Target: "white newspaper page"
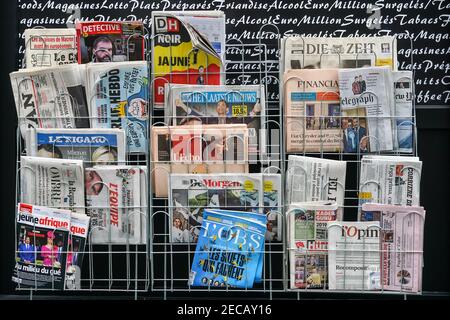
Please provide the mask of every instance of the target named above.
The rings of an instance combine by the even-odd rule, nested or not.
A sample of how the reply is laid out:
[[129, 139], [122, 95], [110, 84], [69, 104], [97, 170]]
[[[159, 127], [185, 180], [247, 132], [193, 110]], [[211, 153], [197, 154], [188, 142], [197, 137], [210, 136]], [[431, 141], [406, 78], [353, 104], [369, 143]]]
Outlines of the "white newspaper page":
[[140, 188], [140, 169], [132, 166], [96, 166], [85, 170], [85, 177], [87, 213], [91, 218], [91, 241], [95, 244], [104, 244], [108, 243], [119, 244], [140, 244], [141, 240], [141, 232], [140, 202], [141, 195]]
[[344, 151], [348, 153], [375, 151], [389, 151], [394, 149], [393, 137], [395, 136], [392, 126], [391, 116], [394, 109], [393, 98], [393, 90], [391, 87], [391, 70], [386, 67], [368, 67], [370, 68], [348, 69], [343, 69], [339, 70], [339, 84], [342, 112], [342, 126], [345, 134]]
[[398, 71], [392, 73], [395, 93], [395, 126], [397, 134], [397, 145], [398, 151], [405, 153], [412, 153], [413, 151], [414, 127], [412, 115], [413, 115], [413, 79], [411, 71]]
[[417, 157], [373, 156], [363, 156], [361, 163], [359, 194], [359, 200], [360, 204], [371, 202], [397, 205], [416, 206], [420, 205], [420, 186], [422, 163]]
[[25, 68], [44, 67], [48, 67], [69, 64], [77, 64], [77, 49], [76, 28], [54, 28], [50, 29], [38, 28], [31, 28], [24, 31], [25, 49]]
[[82, 214], [85, 214], [84, 176], [83, 169], [83, 162], [80, 160], [70, 160], [22, 156], [20, 173], [21, 181], [21, 201], [28, 203], [55, 208], [65, 209]]
[[425, 217], [425, 212], [423, 207], [408, 206], [396, 206], [380, 204], [364, 204], [362, 210], [361, 221], [380, 221], [382, 234], [381, 241], [381, 269], [382, 289], [387, 290], [413, 292], [420, 292], [422, 288], [423, 246], [423, 236]]
[[388, 66], [394, 70], [397, 70], [397, 47], [396, 38], [392, 36], [376, 37], [347, 37], [343, 38], [333, 37], [297, 37], [288, 37], [283, 39], [283, 51], [284, 71], [291, 69], [309, 69], [332, 68], [359, 68], [367, 66]]
[[286, 178], [286, 203], [325, 200], [338, 202], [339, 208], [339, 216], [341, 216], [344, 203], [345, 191], [346, 165], [346, 161], [341, 161], [300, 156], [293, 155], [289, 155], [288, 162], [288, 166]]
[[380, 290], [380, 223], [375, 221], [373, 222], [329, 222], [328, 227], [329, 270], [329, 290]]

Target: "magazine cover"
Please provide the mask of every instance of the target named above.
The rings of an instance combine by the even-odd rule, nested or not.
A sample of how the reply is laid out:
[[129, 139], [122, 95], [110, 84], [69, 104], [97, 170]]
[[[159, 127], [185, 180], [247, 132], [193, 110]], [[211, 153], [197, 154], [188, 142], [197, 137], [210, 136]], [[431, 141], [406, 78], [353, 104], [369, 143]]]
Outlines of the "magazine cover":
[[396, 138], [395, 122], [393, 122], [393, 118], [395, 109], [394, 92], [392, 86], [392, 71], [387, 67], [368, 67], [370, 68], [347, 69], [339, 69], [339, 86], [341, 102], [341, 108], [343, 112], [344, 150], [346, 153], [378, 151], [390, 151], [394, 149], [394, 142]]
[[[205, 219], [207, 218], [208, 214], [213, 213], [221, 214], [236, 217], [238, 217], [258, 222], [264, 225], [268, 226], [269, 220], [268, 222], [267, 216], [261, 214], [242, 211], [237, 211], [218, 209], [206, 209]], [[263, 264], [264, 256], [263, 248], [261, 245], [261, 250], [257, 252], [252, 252], [259, 255], [259, 260], [254, 282], [257, 283], [261, 283], [262, 281]], [[268, 231], [266, 228], [266, 242], [267, 238]], [[237, 223], [236, 227], [240, 226]]]
[[91, 168], [86, 168], [85, 173], [85, 185], [87, 213], [91, 219], [91, 237], [90, 241], [94, 244], [141, 244], [141, 225], [140, 202], [141, 197], [140, 182], [140, 169], [132, 166], [96, 166]]
[[198, 238], [199, 229], [202, 224], [203, 216], [203, 212], [205, 208], [215, 208], [258, 213], [262, 204], [263, 199], [262, 178], [261, 174], [243, 174], [239, 175], [233, 174], [171, 174], [169, 185], [169, 211], [172, 223], [171, 241], [175, 243], [196, 243]]
[[92, 118], [92, 127], [97, 128], [120, 128], [124, 130], [126, 135], [128, 152], [133, 153], [144, 153], [147, 151], [148, 123], [148, 71], [147, 62], [143, 61], [134, 62], [91, 64], [87, 65], [87, 89], [88, 103]]
[[244, 124], [225, 124], [223, 125], [197, 125], [175, 126], [152, 126], [152, 151], [153, 181], [159, 181], [152, 186], [156, 197], [167, 197], [169, 173], [248, 173], [248, 127]]
[[409, 206], [398, 206], [379, 204], [363, 204], [362, 208], [361, 221], [380, 221], [381, 231], [381, 250], [382, 248], [381, 261], [382, 266], [381, 275], [381, 281], [382, 289], [386, 290], [416, 292], [420, 292], [422, 288], [423, 251], [425, 212], [423, 207]]
[[83, 160], [58, 159], [35, 157], [21, 156], [20, 181], [20, 196], [21, 202], [34, 204], [54, 208], [67, 209], [84, 215], [85, 211], [84, 177], [83, 170]]
[[265, 225], [254, 220], [250, 220], [235, 216], [230, 216], [220, 213], [206, 210], [205, 217], [203, 221], [192, 265], [190, 276], [189, 285], [196, 286], [223, 288], [225, 287], [246, 288], [252, 288], [258, 271], [258, 266], [261, 261], [259, 257], [262, 253], [264, 242]]
[[338, 207], [336, 202], [319, 201], [313, 202], [293, 203], [288, 207], [287, 216], [289, 227], [289, 241], [288, 245], [290, 264], [290, 289], [328, 289], [328, 241], [327, 222], [333, 221], [337, 221], [337, 211]]
[[145, 60], [145, 55], [144, 51], [145, 47], [144, 28], [141, 21], [105, 22], [93, 21], [95, 22], [78, 22], [76, 25], [78, 54], [78, 63], [82, 64], [92, 62], [109, 62], [138, 61]]
[[284, 74], [286, 130], [286, 152], [321, 152], [323, 151], [340, 152], [342, 143], [342, 133], [340, 119], [341, 112], [340, 107], [338, 80], [338, 73], [337, 69], [326, 69], [310, 70], [307, 69], [303, 70], [290, 70]]
[[380, 223], [377, 221], [369, 222], [329, 222], [328, 227], [329, 271], [329, 290], [377, 290], [381, 289], [380, 276]]
[[265, 128], [265, 99], [264, 86], [260, 85], [234, 86], [218, 86], [194, 85], [190, 86], [184, 85], [169, 85], [168, 101], [166, 103], [166, 107], [172, 110], [168, 123], [173, 122], [173, 125], [202, 124], [246, 124], [249, 131], [249, 155], [256, 160], [259, 152], [264, 152], [264, 146], [259, 145], [260, 137], [260, 130]]
[[74, 63], [77, 64], [77, 50], [76, 29], [72, 28], [53, 28], [49, 29], [41, 28], [29, 28], [24, 31], [25, 48], [24, 67], [26, 68], [45, 67], [49, 67]]
[[[211, 44], [209, 40], [202, 34], [195, 29], [186, 19], [187, 12], [179, 17], [174, 14], [161, 11], [152, 11], [152, 34], [155, 35], [152, 42], [152, 61], [153, 68], [152, 73], [154, 77], [153, 98], [157, 107], [164, 108], [164, 88], [166, 83], [175, 83], [196, 85], [218, 85], [224, 82], [224, 78], [221, 74], [223, 68], [222, 53], [216, 51], [218, 41], [222, 42], [221, 38], [225, 36], [220, 35], [220, 38], [214, 41], [215, 45]], [[215, 34], [221, 34], [224, 16], [217, 16], [218, 22], [214, 24], [214, 28], [210, 28], [211, 32]], [[196, 17], [196, 21], [202, 18]], [[208, 16], [204, 12], [203, 16]]]
[[123, 130], [117, 129], [38, 129], [34, 130], [30, 130], [30, 139], [27, 143], [31, 156], [51, 158], [74, 159], [83, 160], [85, 167], [101, 164], [117, 164], [125, 161], [125, 135]]
[[81, 289], [81, 271], [85, 248], [85, 247], [89, 233], [89, 224], [90, 218], [83, 214], [70, 213], [70, 234], [68, 242], [68, 248], [66, 268], [65, 285], [65, 290], [74, 290]]
[[342, 220], [344, 201], [345, 196], [346, 176], [346, 161], [342, 161], [293, 155], [289, 155], [288, 160], [288, 165], [286, 177], [286, 203], [326, 200], [337, 202], [339, 207], [338, 212], [338, 220]]
[[398, 151], [404, 153], [412, 153], [413, 151], [414, 125], [412, 116], [413, 114], [413, 85], [414, 87], [412, 71], [399, 71], [392, 73], [393, 75], [395, 98], [395, 126], [397, 133], [397, 143]]
[[66, 270], [66, 264], [70, 223], [70, 211], [39, 206], [23, 203], [19, 203], [16, 219], [17, 223], [17, 237], [19, 241], [16, 245], [16, 254], [12, 280], [17, 284], [19, 288], [50, 289], [62, 290], [64, 286]]
[[14, 96], [20, 129], [24, 139], [26, 136], [26, 130], [29, 128], [90, 128], [88, 109], [82, 84], [81, 74], [78, 64], [69, 64], [62, 66], [43, 68], [25, 69], [10, 73], [11, 86]]
[[395, 36], [370, 37], [297, 37], [291, 36], [282, 39], [282, 50], [284, 65], [284, 72], [290, 69], [310, 69], [333, 68], [359, 68], [367, 66], [390, 66], [395, 72], [397, 69], [397, 40]]
[[388, 156], [364, 155], [361, 160], [360, 178], [359, 187], [359, 206], [365, 203], [380, 203], [396, 205], [415, 206], [420, 206], [420, 187], [422, 164], [418, 157], [400, 156]]

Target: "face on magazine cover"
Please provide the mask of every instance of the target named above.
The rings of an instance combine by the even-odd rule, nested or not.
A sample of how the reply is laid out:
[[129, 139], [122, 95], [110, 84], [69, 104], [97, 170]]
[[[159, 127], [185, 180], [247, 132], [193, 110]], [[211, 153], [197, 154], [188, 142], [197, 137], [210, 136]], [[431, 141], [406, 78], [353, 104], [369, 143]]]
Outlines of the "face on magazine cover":
[[43, 144], [38, 146], [37, 156], [39, 157], [54, 158], [62, 158], [62, 154], [61, 150], [57, 147], [51, 144]]
[[86, 195], [99, 195], [103, 188], [103, 182], [100, 176], [96, 171], [90, 170], [86, 170], [85, 173], [85, 187]]
[[112, 62], [113, 52], [113, 45], [112, 41], [108, 37], [102, 36], [96, 39], [93, 44], [93, 61], [96, 62]]

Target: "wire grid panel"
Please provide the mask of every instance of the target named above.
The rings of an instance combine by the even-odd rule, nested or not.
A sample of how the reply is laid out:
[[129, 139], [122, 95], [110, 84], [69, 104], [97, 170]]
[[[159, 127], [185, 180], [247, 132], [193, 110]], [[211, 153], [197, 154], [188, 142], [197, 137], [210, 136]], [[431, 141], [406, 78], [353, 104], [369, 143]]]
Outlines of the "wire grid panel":
[[[127, 151], [125, 161], [109, 161], [108, 164], [115, 165], [127, 165], [124, 180], [134, 171], [142, 169], [146, 171], [140, 185], [140, 194], [145, 195], [138, 206], [125, 204], [112, 206], [109, 202], [101, 206], [68, 206], [59, 208], [86, 212], [90, 209], [105, 210], [106, 223], [107, 227], [100, 225], [90, 226], [84, 251], [82, 263], [79, 267], [81, 271], [79, 281], [76, 288], [69, 291], [112, 292], [123, 292], [134, 293], [137, 298], [138, 292], [147, 292], [150, 284], [150, 267], [148, 229], [149, 224], [148, 213], [148, 183], [149, 153], [147, 148], [143, 153], [131, 153]], [[135, 245], [130, 237], [130, 232], [126, 232], [126, 237], [121, 244], [111, 242], [111, 217], [116, 214], [115, 209], [125, 224], [125, 230], [130, 230], [130, 220], [139, 216], [141, 234], [144, 239]], [[38, 123], [38, 115], [26, 116], [18, 114], [19, 125], [17, 129], [16, 194], [16, 203], [20, 203], [22, 198], [21, 183], [21, 176], [27, 168], [21, 168], [21, 156], [27, 155], [20, 129], [21, 124], [31, 121]], [[38, 274], [34, 274], [36, 286], [26, 287], [17, 284], [16, 290], [23, 291], [29, 291], [32, 297], [33, 291], [54, 291], [54, 277], [52, 277], [52, 288], [48, 289], [42, 288], [37, 285]], [[58, 103], [63, 103], [71, 105], [77, 104], [77, 100], [68, 93], [62, 93], [55, 97], [53, 102], [55, 109]], [[16, 237], [15, 260], [19, 259], [19, 251], [18, 246], [24, 236], [23, 230], [18, 230], [17, 219], [15, 223]], [[107, 235], [107, 240], [102, 244], [93, 243], [92, 238], [97, 231]], [[144, 131], [144, 139], [148, 141], [148, 136], [150, 128], [148, 112], [142, 118], [147, 127]], [[40, 116], [39, 119], [45, 122], [59, 123], [64, 117], [50, 117]], [[75, 122], [94, 120], [94, 116], [82, 116], [76, 113], [73, 118]], [[145, 57], [148, 58], [147, 42], [148, 34], [144, 37], [145, 51]], [[109, 186], [102, 182], [95, 182], [109, 192]], [[129, 45], [130, 38], [142, 37], [142, 35], [130, 35], [125, 44]], [[69, 248], [59, 252], [63, 254], [70, 254], [74, 252]], [[130, 136], [128, 125], [125, 134], [127, 143]], [[40, 257], [40, 251], [36, 249], [34, 253], [37, 261]], [[86, 166], [94, 165], [93, 161], [83, 161]], [[111, 120], [112, 117], [103, 116], [104, 120]], [[36, 226], [28, 230], [34, 234]], [[91, 100], [95, 98], [95, 94], [86, 98]], [[93, 147], [89, 146], [89, 155], [91, 155]], [[149, 105], [147, 93], [146, 109]], [[37, 243], [36, 235], [32, 243]], [[73, 240], [69, 235], [69, 241]], [[146, 79], [149, 79], [149, 72]], [[33, 80], [29, 79], [33, 85]], [[19, 85], [18, 92], [21, 90]]]
[[[219, 287], [212, 284], [206, 287], [194, 287], [189, 284], [189, 276], [197, 244], [191, 238], [185, 243], [175, 243], [171, 241], [172, 220], [170, 212], [176, 208], [167, 197], [155, 197], [151, 191], [150, 209], [151, 213], [150, 218], [150, 243], [152, 263], [151, 268], [151, 290], [162, 294], [166, 298], [168, 293], [185, 292], [209, 292], [250, 291], [270, 294], [285, 291], [285, 272], [284, 268], [286, 258], [285, 241], [266, 241], [264, 252], [263, 275], [262, 282], [251, 288], [238, 289], [227, 287]], [[260, 40], [256, 43], [243, 43], [235, 38], [226, 42], [227, 59], [224, 64], [224, 70], [219, 73], [226, 78], [226, 84], [233, 85], [262, 84], [265, 90], [266, 105], [264, 114], [258, 115], [261, 126], [259, 134], [259, 146], [264, 145], [264, 151], [255, 156], [249, 156], [245, 161], [250, 173], [260, 173], [263, 180], [271, 174], [276, 173], [281, 174], [281, 187], [284, 183], [282, 153], [282, 117], [280, 112], [278, 96], [278, 59], [269, 59], [268, 51], [274, 49], [278, 52], [279, 44], [276, 39], [274, 43], [266, 44]], [[283, 213], [283, 192], [281, 192], [276, 212], [272, 211], [270, 207], [258, 205], [259, 211], [267, 214], [270, 210], [273, 216], [277, 214], [282, 238], [286, 237]], [[162, 111], [152, 107], [151, 121], [155, 126], [164, 127], [170, 127]], [[261, 27], [260, 32], [270, 32], [280, 35], [276, 26], [266, 25]], [[225, 206], [221, 205], [221, 209], [230, 209], [237, 208], [228, 202], [225, 195]], [[188, 204], [182, 209], [189, 210], [196, 209]], [[157, 162], [153, 162], [151, 166], [153, 175]], [[152, 82], [158, 80], [159, 75], [153, 74]], [[210, 189], [205, 186], [204, 192], [207, 196]], [[152, 35], [152, 41], [159, 35]], [[212, 163], [211, 159], [202, 162]], [[185, 75], [189, 76], [191, 72], [187, 71]], [[223, 193], [227, 194], [229, 190], [225, 189]], [[231, 91], [226, 94], [237, 94]], [[155, 179], [155, 184], [161, 183]]]
[[[289, 168], [288, 155], [296, 155], [345, 161], [347, 165], [346, 176], [346, 186], [336, 186], [345, 190], [344, 203], [342, 207], [344, 221], [357, 221], [358, 213], [361, 209], [359, 193], [365, 187], [359, 185], [360, 179], [361, 160], [363, 156], [369, 154], [399, 156], [417, 156], [417, 132], [415, 108], [414, 71], [412, 78], [399, 78], [411, 87], [412, 114], [409, 120], [404, 120], [404, 116], [359, 115], [343, 116], [339, 109], [339, 115], [333, 114], [323, 115], [323, 107], [328, 105], [328, 101], [319, 101], [319, 115], [315, 115], [317, 110], [311, 110], [310, 115], [305, 107], [305, 115], [286, 115], [285, 86], [287, 81], [292, 80], [304, 81], [303, 79], [292, 77], [285, 80], [280, 80], [280, 98], [284, 124], [296, 124], [296, 129], [290, 131], [303, 137], [303, 149], [286, 151], [284, 154], [285, 168]], [[360, 290], [350, 289], [342, 289], [338, 290], [318, 289], [311, 289], [306, 286], [293, 289], [294, 283], [290, 283], [290, 273], [297, 280], [306, 278], [309, 272], [306, 261], [315, 259], [322, 268], [328, 268], [328, 254], [330, 250], [326, 248], [314, 249], [298, 249], [287, 245], [288, 257], [288, 264], [286, 277], [287, 281], [286, 285], [287, 291], [296, 293], [299, 300], [302, 293], [331, 292], [385, 294], [400, 294], [404, 295], [415, 294], [407, 288], [406, 284], [396, 291], [386, 291], [383, 282], [379, 291], [368, 290], [362, 285]], [[368, 120], [376, 123], [377, 131], [361, 138], [354, 152], [350, 152], [341, 147], [338, 152], [324, 149], [325, 140], [321, 138], [319, 147], [313, 151], [306, 148], [306, 131], [308, 127], [317, 129], [320, 137], [329, 129], [336, 128], [343, 131], [343, 125], [348, 120], [361, 124], [363, 120], [367, 127]], [[412, 133], [412, 144], [410, 152], [400, 151], [399, 148], [390, 152], [380, 151], [378, 127], [382, 127], [382, 121], [387, 120], [399, 126], [403, 125], [408, 126]], [[364, 252], [370, 252], [382, 257], [386, 256], [389, 251], [385, 249], [371, 249], [369, 244], [363, 243], [362, 248], [356, 248], [348, 243], [343, 243], [341, 247], [334, 250], [335, 254], [345, 263], [350, 260], [354, 254], [363, 254], [363, 259], [361, 263], [364, 269], [369, 265], [369, 258], [365, 259]], [[397, 258], [397, 262], [402, 266], [413, 257], [420, 260], [420, 264], [423, 265], [423, 240], [421, 236], [418, 241], [422, 244], [421, 248], [409, 248], [407, 243], [403, 243], [404, 246], [390, 251]], [[418, 237], [423, 234], [423, 218], [412, 210], [409, 215], [420, 216], [413, 223], [413, 233], [408, 234], [403, 228], [400, 236], [404, 238], [407, 236]], [[413, 49], [413, 41], [409, 36], [401, 34], [396, 36], [395, 42], [399, 39], [408, 39], [402, 43]], [[280, 61], [280, 79], [283, 79], [285, 56], [283, 51]], [[373, 97], [377, 105], [379, 98], [372, 92], [366, 92], [362, 94]], [[287, 149], [287, 136], [289, 132], [285, 129], [283, 138], [285, 151]], [[291, 177], [297, 174], [294, 169], [286, 173]], [[422, 269], [416, 270], [421, 284]], [[368, 151], [367, 145], [373, 146], [376, 151]], [[378, 185], [380, 191], [381, 181], [369, 181]], [[381, 275], [385, 271], [386, 265], [381, 265]], [[323, 100], [332, 100], [333, 92], [329, 92], [330, 97]], [[287, 225], [290, 212], [287, 212], [285, 217]], [[338, 55], [339, 63], [341, 59], [339, 53], [329, 53], [333, 55]], [[321, 61], [327, 54], [323, 53], [320, 57]], [[300, 174], [306, 176], [303, 167]], [[321, 189], [325, 190], [326, 185], [321, 185]], [[383, 230], [379, 230], [382, 236], [385, 234]], [[289, 261], [293, 256], [296, 261]], [[411, 55], [411, 64], [413, 61], [413, 55]], [[289, 204], [285, 203], [287, 211]], [[355, 58], [358, 62], [358, 53]], [[418, 293], [421, 293], [421, 287]]]

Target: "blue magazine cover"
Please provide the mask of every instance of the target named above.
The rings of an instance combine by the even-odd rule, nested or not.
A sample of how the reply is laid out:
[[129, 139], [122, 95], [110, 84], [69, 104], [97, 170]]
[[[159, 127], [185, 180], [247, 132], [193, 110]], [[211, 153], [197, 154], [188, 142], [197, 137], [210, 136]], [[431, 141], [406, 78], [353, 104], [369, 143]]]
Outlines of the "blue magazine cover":
[[[208, 209], [206, 216], [213, 212], [225, 215], [234, 216], [246, 219], [254, 220], [259, 222], [265, 225], [268, 223], [267, 216], [265, 215], [254, 213], [237, 211], [217, 209], [212, 210]], [[263, 262], [264, 254], [263, 256], [264, 251], [264, 247], [261, 247], [257, 254], [259, 254], [259, 260], [257, 269], [257, 273], [255, 277], [255, 283], [259, 283], [262, 282]]]
[[227, 215], [209, 210], [205, 210], [204, 217], [197, 246], [192, 265], [190, 279], [190, 285], [195, 286], [228, 287], [227, 286], [238, 288], [252, 288], [255, 281], [260, 261], [259, 255], [264, 245], [264, 241], [265, 225], [255, 220], [246, 219], [236, 216]]
[[143, 153], [147, 152], [148, 124], [148, 95], [149, 87], [147, 62], [143, 61], [137, 61], [133, 62], [91, 64], [87, 66], [88, 84], [91, 91], [88, 95], [93, 127], [108, 128], [121, 128], [125, 131], [129, 153]]

